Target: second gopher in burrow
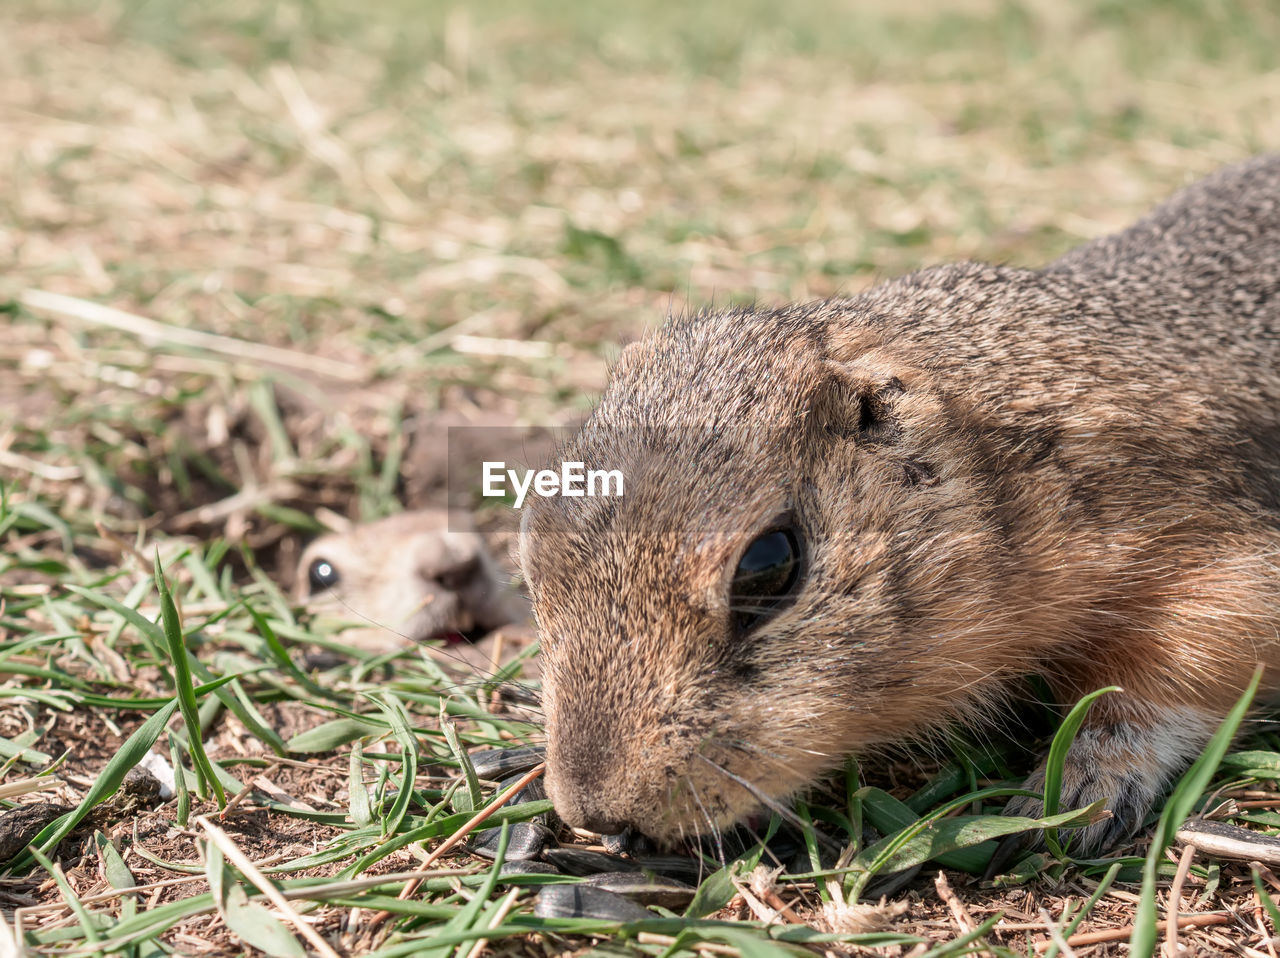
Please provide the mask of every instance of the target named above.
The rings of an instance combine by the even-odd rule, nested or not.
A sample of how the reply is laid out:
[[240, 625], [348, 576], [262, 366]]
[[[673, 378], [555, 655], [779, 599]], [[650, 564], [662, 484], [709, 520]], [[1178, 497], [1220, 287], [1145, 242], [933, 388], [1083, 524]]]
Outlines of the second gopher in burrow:
[[[549, 795], [568, 823], [610, 833], [627, 824], [663, 840], [727, 826], [811, 784], [854, 754], [991, 713], [1027, 673], [1042, 673], [1063, 706], [1107, 684], [1124, 688], [1095, 702], [1066, 762], [1063, 808], [1106, 799], [1113, 816], [1085, 829], [1076, 847], [1097, 850], [1129, 834], [1202, 746], [1263, 661], [1267, 694], [1280, 684], [1280, 255], [1280, 156], [1225, 169], [1186, 190], [1126, 231], [1082, 246], [1039, 271], [968, 263], [925, 269], [851, 298], [777, 309], [734, 309], [673, 320], [654, 337], [625, 349], [597, 410], [559, 457], [626, 474], [622, 498], [540, 498], [525, 506], [520, 550], [543, 642]], [[1017, 798], [1010, 810], [1034, 815], [1040, 803]]]
[[314, 610], [365, 621], [368, 628], [344, 630], [343, 640], [368, 652], [394, 651], [414, 641], [460, 638], [473, 631], [485, 632], [510, 623], [519, 623], [528, 615], [527, 601], [509, 583], [467, 514], [443, 509], [424, 509], [391, 516], [323, 536], [310, 543], [300, 558], [293, 590], [294, 598]]

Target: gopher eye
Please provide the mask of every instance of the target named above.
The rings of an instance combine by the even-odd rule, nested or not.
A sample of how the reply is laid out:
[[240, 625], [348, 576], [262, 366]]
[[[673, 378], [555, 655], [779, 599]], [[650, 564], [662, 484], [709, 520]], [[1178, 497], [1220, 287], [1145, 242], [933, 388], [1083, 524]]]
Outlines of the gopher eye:
[[784, 528], [768, 532], [755, 539], [745, 550], [736, 569], [731, 588], [731, 604], [741, 628], [750, 629], [792, 594], [799, 580], [802, 562], [799, 538], [792, 528]]
[[313, 594], [329, 589], [336, 585], [342, 579], [339, 573], [329, 560], [321, 558], [313, 561], [308, 570], [308, 580], [310, 589]]

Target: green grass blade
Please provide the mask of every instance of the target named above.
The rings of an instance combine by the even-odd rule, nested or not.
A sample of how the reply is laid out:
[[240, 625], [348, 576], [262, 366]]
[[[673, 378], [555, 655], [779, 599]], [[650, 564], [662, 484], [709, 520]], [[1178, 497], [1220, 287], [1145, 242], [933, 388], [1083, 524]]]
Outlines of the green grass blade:
[[370, 696], [387, 717], [394, 736], [401, 747], [401, 778], [395, 798], [382, 824], [384, 836], [396, 833], [407, 812], [413, 793], [413, 787], [417, 772], [417, 741], [412, 732], [408, 715], [403, 706], [393, 695]]
[[801, 946], [775, 941], [763, 930], [724, 927], [702, 928], [694, 927], [682, 932], [668, 951], [671, 955], [683, 948], [691, 948], [692, 944], [704, 942], [719, 943], [736, 949], [743, 958], [794, 958], [813, 954], [808, 949]]
[[[847, 882], [851, 888], [850, 901], [855, 900], [872, 876], [882, 872], [893, 872], [924, 863], [942, 854], [973, 846], [992, 839], [1040, 828], [1085, 825], [1103, 808], [1104, 800], [1100, 800], [1085, 808], [1038, 819], [1002, 815], [939, 817], [946, 812], [936, 813], [898, 834], [885, 837], [859, 854], [852, 864]], [[988, 789], [988, 793], [1008, 793], [1006, 789]]]
[[1260, 684], [1263, 669], [1259, 666], [1246, 690], [1229, 713], [1202, 753], [1183, 776], [1168, 799], [1156, 827], [1144, 866], [1142, 891], [1134, 921], [1135, 930], [1131, 938], [1129, 954], [1135, 958], [1151, 958], [1159, 940], [1156, 910], [1157, 870], [1173, 837], [1208, 787], [1249, 708]]
[[188, 730], [188, 747], [197, 777], [197, 788], [203, 796], [206, 783], [211, 787], [219, 808], [225, 807], [226, 797], [222, 784], [212, 767], [203, 745], [198, 702], [195, 693], [190, 662], [176, 605], [170, 592], [157, 554], [155, 558], [154, 577], [160, 600], [164, 637], [173, 674], [173, 680], [179, 706]]
[[254, 623], [258, 633], [265, 643], [270, 654], [277, 667], [288, 675], [310, 694], [327, 698], [333, 698], [332, 691], [324, 688], [309, 677], [295, 664], [267, 618], [250, 603], [245, 603], [244, 607]]
[[1280, 909], [1265, 887], [1257, 867], [1253, 866], [1250, 871], [1257, 896], [1271, 919], [1273, 932], [1280, 931]]
[[[460, 790], [455, 796], [453, 806], [456, 811], [473, 811], [481, 806], [484, 797], [474, 767], [468, 754], [460, 742], [456, 729], [452, 723], [446, 720], [441, 720], [441, 728], [449, 747], [462, 770], [466, 787], [465, 791]], [[444, 714], [443, 706], [440, 714]]]
[[725, 907], [738, 893], [732, 881], [749, 873], [758, 865], [767, 844], [779, 826], [779, 818], [774, 816], [767, 834], [751, 851], [717, 870], [702, 881], [684, 914], [687, 919], [702, 918]]
[[[1062, 940], [1069, 940], [1086, 918], [1091, 914], [1093, 909], [1110, 888], [1119, 874], [1124, 862], [1116, 862], [1109, 869], [1089, 898], [1072, 918], [1070, 922], [1062, 931]], [[1053, 941], [1044, 953], [1043, 958], [1057, 958], [1061, 948]]]
[[182, 758], [183, 750], [178, 737], [175, 733], [171, 732], [169, 736], [169, 746], [171, 766], [174, 771], [176, 802], [175, 818], [179, 826], [184, 828], [188, 825], [191, 803], [191, 798], [184, 771]]
[[[1062, 722], [1054, 736], [1047, 756], [1044, 781], [1043, 812], [1046, 817], [1053, 816], [1060, 810], [1061, 790], [1065, 765], [1070, 749], [1090, 707], [1100, 696], [1122, 690], [1117, 686], [1110, 686], [1095, 691], [1081, 698], [1069, 712]], [[1046, 843], [1053, 854], [1060, 859], [1066, 857], [1055, 830], [1045, 831]]]
[[353, 822], [359, 826], [368, 826], [373, 820], [368, 791], [364, 784], [363, 777], [364, 762], [362, 757], [363, 751], [361, 743], [358, 739], [354, 744], [349, 757], [349, 778], [348, 789], [350, 814]]
[[[51, 861], [37, 849], [32, 848], [30, 853], [36, 860], [53, 878], [64, 900], [78, 921], [87, 942], [96, 944], [102, 940], [96, 927], [94, 918], [81, 902], [59, 866]], [[100, 950], [94, 949], [90, 953], [96, 955], [103, 954]]]
[[990, 955], [990, 949], [985, 946], [979, 949], [969, 947], [982, 940], [1003, 916], [1003, 912], [997, 912], [970, 931], [954, 939], [924, 953], [920, 958], [945, 958], [949, 956], [981, 951]]
[[103, 871], [108, 882], [113, 888], [120, 890], [132, 888], [137, 885], [133, 875], [113, 843], [101, 832], [97, 832], [94, 837], [94, 842], [102, 861]]
[[161, 627], [148, 619], [135, 609], [109, 596], [75, 585], [70, 584], [65, 587], [71, 592], [118, 615], [128, 624], [133, 626], [157, 660], [164, 660], [165, 637]]
[[329, 752], [353, 741], [373, 735], [383, 734], [388, 731], [388, 724], [352, 718], [341, 718], [324, 723], [294, 736], [286, 742], [287, 751], [294, 753], [320, 753]]
[[[445, 936], [469, 930], [477, 926], [477, 919], [481, 917], [485, 905], [495, 889], [509, 843], [510, 835], [509, 824], [503, 823], [496, 856], [483, 885], [478, 889], [476, 894], [439, 931], [440, 935]], [[442, 955], [450, 950], [452, 946], [443, 946], [438, 949], [424, 949], [423, 955]]]
[[[133, 733], [107, 763], [76, 809], [56, 819], [43, 829], [31, 844], [42, 852], [49, 852], [78, 825], [93, 808], [116, 791], [127, 773], [139, 763], [155, 742], [177, 708], [176, 700], [167, 707], [156, 712]], [[10, 867], [13, 872], [21, 872], [30, 866], [31, 858], [21, 854]]]
[[236, 881], [220, 850], [211, 842], [205, 842], [206, 872], [215, 906], [230, 930], [242, 942], [267, 955], [289, 958], [305, 958], [306, 952], [297, 939], [273, 914], [260, 904], [251, 901], [243, 886]]
[[[899, 832], [912, 826], [920, 820], [908, 805], [878, 788], [868, 787], [861, 790], [859, 794], [863, 804], [864, 815], [881, 834], [886, 835]], [[938, 855], [935, 860], [940, 866], [961, 870], [973, 874], [982, 874], [997, 846], [992, 842]]]

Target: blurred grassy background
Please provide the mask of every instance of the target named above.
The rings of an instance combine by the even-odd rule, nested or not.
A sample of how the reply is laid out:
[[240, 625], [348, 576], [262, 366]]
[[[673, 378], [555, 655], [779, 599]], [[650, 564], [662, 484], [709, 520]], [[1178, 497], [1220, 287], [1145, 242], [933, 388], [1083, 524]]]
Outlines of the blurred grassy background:
[[1280, 144], [1279, 6], [1263, 0], [1050, 3], [1046, 0], [848, 2], [571, 5], [553, 2], [407, 3], [120, 0], [107, 3], [16, 0], [0, 16], [12, 52], [0, 67], [0, 257], [7, 280], [109, 301], [170, 322], [412, 367], [423, 338], [482, 313], [471, 333], [566, 344], [572, 355], [651, 327], [668, 308], [741, 298], [769, 301], [832, 295], [927, 262], [969, 255], [1034, 264], [1080, 240], [1120, 225], [1177, 185], [1218, 165]]

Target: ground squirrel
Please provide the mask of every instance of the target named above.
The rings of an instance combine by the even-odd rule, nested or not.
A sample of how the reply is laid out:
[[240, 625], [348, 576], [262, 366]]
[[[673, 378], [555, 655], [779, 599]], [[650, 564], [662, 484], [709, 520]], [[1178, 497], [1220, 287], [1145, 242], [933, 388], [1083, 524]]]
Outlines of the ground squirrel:
[[294, 580], [293, 598], [317, 611], [367, 622], [369, 628], [343, 631], [343, 640], [368, 651], [393, 651], [412, 641], [460, 638], [524, 620], [528, 603], [509, 583], [466, 513], [441, 509], [424, 509], [395, 515], [317, 538], [303, 551]]
[[[611, 832], [627, 824], [663, 840], [726, 826], [807, 786], [853, 754], [988, 713], [1029, 673], [1042, 673], [1063, 706], [1104, 685], [1124, 688], [1095, 702], [1067, 760], [1064, 808], [1105, 798], [1114, 816], [1085, 830], [1076, 847], [1097, 850], [1130, 833], [1212, 732], [1262, 661], [1268, 693], [1280, 686], [1280, 374], [1280, 156], [1222, 170], [1186, 190], [1126, 231], [1082, 246], [1039, 271], [968, 263], [925, 269], [853, 297], [774, 309], [736, 308], [673, 319], [653, 337], [624, 349], [598, 408], [557, 457], [625, 472], [623, 498], [536, 498], [524, 507], [520, 552], [542, 639], [549, 795], [568, 824]], [[1037, 802], [1016, 799], [1014, 810], [1034, 814]]]

